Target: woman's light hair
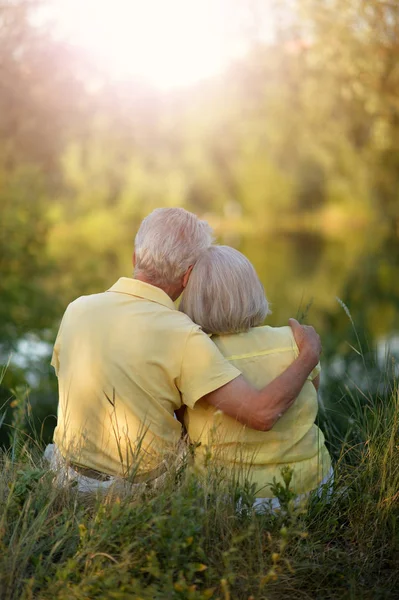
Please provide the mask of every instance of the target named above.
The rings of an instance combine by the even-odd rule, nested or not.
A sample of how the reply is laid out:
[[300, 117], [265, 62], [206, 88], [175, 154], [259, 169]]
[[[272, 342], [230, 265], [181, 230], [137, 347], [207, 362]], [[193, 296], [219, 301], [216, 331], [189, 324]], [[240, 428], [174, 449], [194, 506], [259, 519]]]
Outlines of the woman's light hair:
[[185, 313], [207, 333], [214, 334], [227, 334], [245, 332], [251, 328], [262, 324], [266, 316], [270, 311], [263, 287], [252, 264], [242, 253], [228, 246], [212, 246], [203, 253], [194, 266], [180, 304], [179, 310]]
[[206, 222], [201, 220], [195, 215], [182, 208], [159, 208], [150, 213], [142, 222], [135, 239], [135, 273], [140, 272], [145, 274], [149, 281], [155, 285], [164, 286], [177, 283], [191, 265], [195, 264], [200, 254], [212, 244], [212, 228]]

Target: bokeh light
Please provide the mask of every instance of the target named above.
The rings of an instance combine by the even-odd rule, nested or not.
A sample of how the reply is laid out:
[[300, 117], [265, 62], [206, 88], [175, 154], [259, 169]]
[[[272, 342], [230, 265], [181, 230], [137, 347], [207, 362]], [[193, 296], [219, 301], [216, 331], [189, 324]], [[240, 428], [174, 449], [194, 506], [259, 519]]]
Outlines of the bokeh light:
[[231, 2], [224, 0], [171, 0], [167, 2], [160, 0], [113, 0], [56, 0], [52, 7], [56, 24], [62, 34], [66, 35], [72, 44], [85, 51], [114, 79], [137, 79], [144, 80], [162, 89], [189, 85], [221, 72], [234, 57], [244, 54], [247, 49], [246, 34], [251, 17], [250, 4], [239, 1]]

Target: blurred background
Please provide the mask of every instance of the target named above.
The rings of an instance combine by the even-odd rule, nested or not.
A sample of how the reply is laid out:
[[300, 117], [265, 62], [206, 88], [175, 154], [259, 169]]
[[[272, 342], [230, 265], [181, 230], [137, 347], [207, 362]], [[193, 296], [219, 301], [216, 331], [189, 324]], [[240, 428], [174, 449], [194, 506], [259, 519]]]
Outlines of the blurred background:
[[[399, 323], [399, 4], [394, 0], [47, 0], [0, 0], [0, 361], [3, 373], [0, 395], [0, 421], [6, 424], [12, 417], [14, 398], [29, 395], [37, 430], [48, 440], [55, 425], [56, 379], [49, 365], [52, 344], [65, 308], [76, 296], [106, 290], [121, 276], [130, 276], [134, 235], [142, 218], [157, 206], [183, 206], [211, 222], [219, 242], [236, 246], [254, 262], [273, 308], [267, 323], [284, 326], [291, 315], [318, 328], [324, 344], [322, 406], [333, 414], [348, 419], [342, 399], [349, 389], [384, 396], [398, 371]], [[4, 426], [0, 431], [0, 443], [6, 439]]]

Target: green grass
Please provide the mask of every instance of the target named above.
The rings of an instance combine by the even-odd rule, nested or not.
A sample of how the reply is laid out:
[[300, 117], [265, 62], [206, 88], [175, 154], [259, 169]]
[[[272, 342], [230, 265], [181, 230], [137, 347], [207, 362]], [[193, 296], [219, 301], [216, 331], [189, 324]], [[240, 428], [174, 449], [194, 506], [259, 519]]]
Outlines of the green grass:
[[[12, 430], [11, 449], [1, 453], [0, 507], [0, 600], [26, 599], [177, 599], [198, 600], [269, 599], [397, 598], [399, 587], [399, 403], [397, 386], [393, 385], [389, 394], [382, 398], [352, 391], [345, 397], [346, 409], [351, 415], [351, 426], [345, 441], [329, 438], [338, 458], [335, 467], [335, 487], [331, 498], [312, 499], [308, 506], [295, 506], [286, 490], [279, 490], [284, 507], [280, 513], [257, 515], [251, 511], [252, 491], [248, 486], [239, 488], [225, 481], [222, 472], [210, 466], [207, 480], [200, 483], [185, 466], [172, 469], [162, 489], [103, 496], [80, 495], [74, 488], [58, 490], [52, 484], [52, 477], [42, 462], [40, 445], [23, 435], [23, 409], [16, 411], [17, 427]], [[244, 499], [244, 509], [237, 515], [235, 500], [240, 494]]]

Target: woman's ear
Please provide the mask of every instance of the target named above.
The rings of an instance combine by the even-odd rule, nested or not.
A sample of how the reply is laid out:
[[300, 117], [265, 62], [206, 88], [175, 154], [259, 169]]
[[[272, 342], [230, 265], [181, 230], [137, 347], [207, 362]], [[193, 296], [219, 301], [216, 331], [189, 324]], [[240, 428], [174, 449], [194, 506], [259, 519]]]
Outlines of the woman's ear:
[[186, 287], [194, 265], [191, 265], [183, 276], [182, 285], [184, 289]]

